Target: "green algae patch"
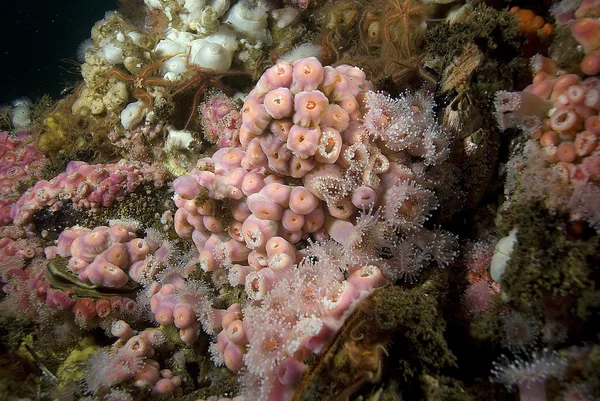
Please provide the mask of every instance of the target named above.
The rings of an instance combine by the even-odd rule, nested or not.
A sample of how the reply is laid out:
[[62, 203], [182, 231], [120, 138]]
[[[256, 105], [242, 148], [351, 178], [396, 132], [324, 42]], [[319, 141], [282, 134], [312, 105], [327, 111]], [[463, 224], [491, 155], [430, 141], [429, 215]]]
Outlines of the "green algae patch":
[[69, 384], [78, 382], [82, 380], [87, 371], [83, 368], [93, 353], [100, 348], [98, 345], [89, 345], [82, 348], [78, 348], [73, 350], [59, 367], [56, 374], [59, 381], [59, 387], [63, 387]]
[[593, 260], [600, 247], [600, 235], [585, 235], [574, 237], [568, 233], [568, 227], [563, 216], [553, 215], [537, 204], [513, 207], [508, 215], [504, 216], [499, 226], [501, 232], [505, 232], [512, 227], [518, 227], [517, 241], [502, 279], [503, 292], [507, 293], [511, 304], [521, 311], [533, 310], [542, 313], [547, 306], [545, 301], [552, 297], [563, 298], [567, 304], [576, 305], [583, 292], [589, 293], [586, 298], [590, 299], [590, 291], [596, 292], [593, 276]]

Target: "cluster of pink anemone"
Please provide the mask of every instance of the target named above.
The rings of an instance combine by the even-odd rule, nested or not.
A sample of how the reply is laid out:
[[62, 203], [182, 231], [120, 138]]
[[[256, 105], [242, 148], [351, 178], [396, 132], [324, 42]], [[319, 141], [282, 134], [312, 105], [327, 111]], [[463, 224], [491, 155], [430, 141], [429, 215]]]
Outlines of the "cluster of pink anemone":
[[128, 380], [132, 380], [135, 387], [142, 388], [150, 388], [152, 396], [170, 395], [177, 396], [182, 394], [181, 379], [168, 369], [160, 369], [160, 364], [153, 358], [158, 351], [165, 343], [164, 335], [158, 330], [152, 329], [137, 333], [125, 321], [114, 321], [111, 327], [111, 333], [119, 338], [109, 351], [104, 349], [97, 350], [87, 362], [88, 374], [85, 378], [88, 392], [95, 394], [105, 393], [116, 386]]
[[21, 182], [28, 180], [37, 180], [42, 168], [47, 160], [37, 149], [36, 147], [29, 143], [31, 140], [28, 132], [20, 132], [15, 137], [11, 137], [7, 132], [0, 132], [0, 226], [11, 224], [12, 220], [10, 211], [13, 203], [17, 200], [15, 198], [19, 192], [17, 186]]
[[[184, 342], [194, 341], [200, 324], [208, 333], [219, 333], [212, 349], [214, 360], [242, 373], [245, 388], [255, 387], [257, 399], [288, 399], [306, 368], [302, 359], [313, 353], [319, 353], [362, 299], [372, 291], [388, 282], [383, 264], [373, 258], [374, 246], [368, 231], [379, 225], [384, 233], [399, 229], [418, 232], [436, 205], [434, 194], [417, 183], [417, 177], [409, 165], [411, 158], [430, 157], [431, 165], [443, 159], [437, 139], [439, 131], [428, 102], [420, 109], [420, 100], [407, 95], [401, 104], [385, 95], [370, 92], [372, 87], [361, 70], [352, 66], [323, 67], [316, 58], [307, 58], [290, 62], [279, 62], [264, 73], [242, 107], [242, 123], [237, 142], [219, 149], [209, 158], [201, 159], [193, 171], [173, 181], [177, 211], [173, 218], [178, 236], [192, 240], [197, 250], [200, 269], [213, 273], [213, 280], [244, 287], [250, 302], [239, 310], [218, 311], [212, 308], [208, 295], [193, 297], [188, 294], [197, 285], [183, 274], [168, 274], [149, 291], [152, 312], [160, 324], [177, 326]], [[372, 119], [393, 121], [398, 135], [405, 129], [411, 129], [411, 151], [378, 145], [382, 132], [376, 133], [365, 125], [364, 117], [368, 112]], [[307, 240], [318, 242], [300, 251], [299, 244]], [[377, 118], [373, 117], [376, 111], [390, 104]], [[408, 121], [419, 116], [418, 123]]]
[[198, 109], [201, 116], [204, 138], [213, 143], [217, 143], [219, 147], [235, 146], [239, 144], [237, 137], [242, 120], [241, 115], [236, 104], [233, 100], [222, 93], [215, 93], [208, 98], [208, 100], [201, 104]]
[[150, 261], [148, 257], [157, 254], [157, 258], [164, 258], [167, 252], [168, 243], [164, 242], [152, 235], [148, 235], [144, 238], [137, 238], [136, 231], [136, 224], [118, 221], [108, 226], [99, 226], [92, 229], [77, 227], [64, 230], [59, 236], [56, 246], [48, 247], [45, 252], [50, 260], [57, 255], [68, 258], [67, 268], [81, 280], [89, 282], [99, 287], [114, 288], [120, 288], [126, 285], [131, 279], [137, 282], [143, 282], [147, 277]]
[[59, 210], [64, 202], [69, 199], [75, 208], [88, 208], [94, 211], [101, 207], [108, 207], [115, 201], [123, 200], [128, 193], [133, 191], [144, 183], [150, 183], [156, 187], [162, 187], [165, 183], [164, 171], [153, 165], [129, 162], [122, 160], [117, 163], [92, 165], [79, 161], [71, 161], [67, 166], [66, 171], [49, 181], [43, 180], [38, 182], [31, 188], [26, 191], [11, 209], [11, 217], [17, 225], [25, 226], [31, 221], [33, 214], [45, 207], [53, 211]]

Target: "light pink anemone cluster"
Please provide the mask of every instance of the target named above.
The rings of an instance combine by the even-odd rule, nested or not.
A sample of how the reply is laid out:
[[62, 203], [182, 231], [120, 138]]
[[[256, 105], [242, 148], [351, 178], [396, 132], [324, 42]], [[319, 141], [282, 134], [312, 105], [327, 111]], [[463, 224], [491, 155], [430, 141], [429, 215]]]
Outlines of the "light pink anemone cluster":
[[237, 139], [242, 120], [238, 107], [233, 100], [222, 93], [215, 93], [209, 97], [207, 101], [203, 102], [198, 109], [201, 116], [204, 138], [213, 143], [217, 144], [221, 147], [236, 146], [240, 144]]
[[116, 221], [109, 226], [99, 226], [92, 229], [77, 227], [64, 230], [59, 236], [56, 246], [46, 248], [47, 258], [52, 259], [57, 255], [68, 258], [67, 268], [81, 280], [89, 282], [98, 287], [115, 288], [124, 287], [131, 279], [139, 283], [147, 281], [150, 267], [157, 260], [164, 260], [169, 252], [169, 243], [154, 235], [148, 235], [144, 238], [137, 238], [136, 232], [136, 224], [125, 221]]
[[99, 207], [108, 207], [116, 200], [123, 200], [128, 192], [131, 192], [144, 183], [151, 183], [156, 187], [162, 187], [165, 183], [166, 176], [162, 170], [153, 165], [137, 163], [132, 163], [122, 160], [117, 163], [92, 165], [78, 161], [71, 161], [67, 166], [66, 171], [49, 181], [43, 180], [38, 182], [31, 188], [26, 191], [11, 209], [11, 216], [15, 224], [24, 226], [31, 221], [33, 214], [45, 207], [49, 207], [53, 211], [61, 209], [64, 201], [71, 201], [75, 208], [89, 208], [96, 211]]
[[[586, 57], [581, 63], [581, 71], [594, 76], [589, 76], [561, 71], [554, 60], [538, 55], [533, 58], [531, 63], [534, 75], [533, 83], [521, 92], [497, 92], [496, 107], [500, 124], [504, 128], [515, 126], [522, 128], [532, 137], [526, 148], [527, 168], [517, 167], [522, 163], [513, 160], [512, 176], [519, 176], [528, 189], [528, 196], [542, 198], [550, 209], [569, 212], [574, 221], [585, 220], [600, 231], [600, 80], [597, 75], [600, 71], [600, 67], [591, 70], [586, 67]], [[509, 181], [509, 187], [514, 184]]]
[[164, 335], [158, 330], [153, 329], [137, 333], [125, 321], [117, 321], [112, 324], [111, 333], [119, 339], [109, 350], [101, 349], [94, 353], [87, 363], [88, 373], [85, 377], [88, 392], [94, 394], [101, 394], [105, 393], [115, 386], [131, 379], [134, 386], [140, 388], [150, 388], [152, 396], [171, 395], [177, 396], [182, 394], [181, 379], [167, 369], [160, 369], [160, 365], [156, 360], [152, 359], [159, 349], [165, 342]]
[[10, 212], [13, 203], [18, 199], [19, 191], [17, 185], [21, 182], [28, 180], [37, 180], [47, 159], [31, 144], [31, 138], [28, 132], [21, 132], [12, 137], [6, 132], [0, 132], [0, 226], [11, 224], [12, 220]]
[[[430, 102], [424, 97], [406, 95], [401, 101], [370, 91], [372, 87], [361, 70], [352, 66], [323, 67], [316, 58], [307, 58], [290, 62], [280, 62], [266, 71], [248, 97], [242, 109], [242, 125], [239, 131], [239, 145], [219, 149], [211, 157], [200, 160], [194, 171], [173, 181], [177, 211], [174, 217], [175, 230], [181, 237], [191, 239], [197, 248], [200, 268], [213, 274], [213, 280], [244, 287], [250, 301], [239, 310], [217, 311], [209, 306], [210, 301], [184, 297], [195, 284], [181, 273], [165, 276], [151, 292], [151, 308], [159, 324], [176, 324], [185, 341], [195, 340], [186, 328], [198, 330], [194, 316], [210, 334], [220, 330], [212, 350], [214, 360], [242, 373], [244, 391], [250, 399], [281, 400], [289, 398], [306, 367], [302, 361], [310, 354], [319, 353], [362, 299], [376, 288], [399, 277], [416, 276], [425, 263], [434, 260], [444, 267], [455, 257], [444, 234], [421, 227], [437, 204], [434, 193], [418, 182], [425, 169], [444, 160], [449, 143], [436, 123]], [[376, 255], [377, 247], [393, 246], [388, 240], [396, 230], [406, 235], [404, 266], [391, 266]], [[387, 122], [393, 122], [394, 134], [400, 139], [409, 129], [411, 138], [404, 146], [394, 147], [392, 137], [383, 138]], [[211, 310], [211, 318], [203, 317], [201, 310]]]
[[[4, 283], [2, 290], [6, 295], [5, 302], [12, 306], [11, 310], [18, 311], [20, 319], [35, 319], [45, 306], [57, 312], [69, 310], [74, 314], [76, 323], [83, 328], [96, 327], [99, 323], [102, 327], [110, 322], [128, 315], [136, 308], [136, 302], [129, 298], [120, 296], [103, 297], [95, 299], [89, 298], [74, 297], [73, 291], [53, 288], [46, 278], [48, 261], [42, 258], [43, 250], [37, 246], [31, 249], [20, 240], [16, 242], [7, 239], [0, 241], [0, 257], [6, 265], [0, 280]], [[22, 259], [20, 265], [11, 264], [11, 255]], [[23, 269], [26, 260], [28, 260], [28, 266]]]

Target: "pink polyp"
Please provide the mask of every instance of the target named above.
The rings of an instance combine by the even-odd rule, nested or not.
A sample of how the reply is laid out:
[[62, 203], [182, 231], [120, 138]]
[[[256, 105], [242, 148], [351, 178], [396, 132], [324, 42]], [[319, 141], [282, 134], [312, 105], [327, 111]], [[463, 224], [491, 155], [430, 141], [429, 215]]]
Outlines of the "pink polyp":
[[98, 300], [97, 300], [95, 304], [97, 316], [102, 319], [103, 318], [107, 317], [110, 313], [111, 311], [110, 302], [107, 298], [103, 298]]
[[158, 323], [162, 325], [166, 325], [173, 324], [175, 319], [174, 316], [174, 309], [176, 305], [176, 299], [172, 296], [167, 296], [162, 300], [156, 309], [155, 314], [155, 319]]
[[295, 247], [282, 237], [275, 236], [275, 237], [270, 238], [267, 242], [266, 246], [266, 250], [268, 257], [275, 255], [275, 254], [284, 253], [295, 259], [296, 253]]
[[599, 48], [600, 46], [600, 22], [592, 18], [580, 18], [575, 21], [571, 27], [571, 32], [574, 39], [582, 45], [584, 54], [587, 54]]
[[[129, 276], [118, 267], [108, 262], [100, 256], [99, 256], [84, 270], [88, 280], [95, 285], [114, 288], [119, 288], [124, 286], [129, 280]], [[80, 275], [80, 279], [82, 277], [83, 271]]]
[[235, 262], [239, 262], [246, 261], [250, 251], [246, 246], [245, 242], [236, 240], [232, 239], [225, 243], [226, 249], [229, 254], [230, 259]]
[[301, 362], [293, 358], [287, 358], [280, 363], [277, 369], [277, 376], [280, 382], [285, 385], [292, 385], [298, 382], [301, 378], [304, 373], [307, 369], [307, 366]]
[[238, 319], [233, 321], [228, 324], [226, 328], [224, 328], [226, 335], [230, 342], [237, 344], [243, 344], [247, 343], [248, 339], [247, 338], [245, 329], [241, 320]]
[[329, 219], [328, 217], [325, 227], [331, 238], [340, 243], [343, 244], [345, 243], [347, 239], [354, 229], [354, 225], [350, 221], [346, 220], [336, 219], [333, 218]]
[[[567, 89], [566, 93], [566, 97], [567, 97], [569, 101], [568, 103], [571, 104], [578, 104], [583, 103], [583, 102], [585, 98], [586, 92], [582, 86], [580, 85], [572, 85]], [[565, 96], [565, 95], [560, 95], [562, 96], [560, 97]]]
[[354, 96], [358, 95], [361, 91], [361, 85], [363, 90], [369, 90], [368, 86], [372, 87], [366, 79], [366, 74], [360, 68], [345, 64], [335, 67], [336, 71], [340, 72], [351, 84], [352, 88], [352, 95]]
[[279, 253], [273, 255], [269, 257], [268, 262], [268, 267], [274, 272], [275, 276], [279, 279], [287, 277], [292, 270], [294, 264], [295, 258], [285, 253]]
[[251, 299], [256, 300], [260, 300], [264, 299], [274, 284], [276, 280], [276, 278], [273, 272], [270, 268], [267, 267], [260, 270], [251, 273], [247, 275], [246, 279], [245, 288], [246, 292]]
[[327, 110], [329, 103], [328, 99], [319, 90], [309, 92], [301, 92], [296, 95], [294, 99], [294, 106], [293, 123], [305, 127], [315, 127], [319, 125], [322, 117]]
[[315, 160], [320, 163], [333, 164], [338, 160], [342, 147], [342, 138], [338, 130], [331, 128], [322, 128], [321, 134], [315, 156]]
[[[248, 172], [245, 176], [242, 182], [242, 192], [247, 196], [258, 192], [265, 186], [264, 179], [264, 175], [258, 173]], [[265, 160], [266, 162], [266, 155]]]
[[130, 260], [133, 262], [145, 259], [145, 258], [150, 252], [150, 248], [145, 240], [137, 238], [128, 242], [126, 245]]
[[585, 75], [592, 76], [598, 75], [600, 72], [600, 50], [594, 50], [585, 56], [582, 60], [580, 64], [580, 69]]
[[302, 238], [303, 234], [301, 230], [291, 231], [286, 229], [282, 226], [280, 229], [278, 234], [284, 238], [289, 242], [293, 244], [295, 244], [299, 242]]
[[305, 220], [304, 215], [296, 213], [289, 209], [285, 209], [281, 221], [284, 228], [289, 231], [296, 231], [301, 230], [304, 224]]
[[293, 212], [298, 214], [305, 215], [309, 214], [315, 210], [319, 204], [319, 200], [307, 189], [302, 186], [298, 186], [293, 189], [290, 195], [289, 207]]
[[237, 221], [232, 221], [229, 225], [227, 229], [228, 234], [235, 240], [238, 241], [243, 241], [242, 227], [242, 223]]
[[321, 208], [317, 208], [313, 211], [305, 215], [305, 223], [302, 231], [309, 233], [313, 233], [320, 229], [323, 225], [325, 220], [325, 216], [324, 212]]
[[356, 207], [362, 209], [367, 209], [372, 208], [375, 204], [377, 200], [377, 196], [376, 192], [371, 188], [366, 186], [362, 186], [355, 189], [352, 195], [352, 204]]
[[175, 392], [176, 388], [175, 384], [169, 379], [164, 378], [159, 380], [154, 384], [152, 391], [152, 395], [156, 396], [163, 395], [173, 394]]
[[348, 96], [342, 100], [337, 103], [338, 105], [350, 115], [351, 114], [357, 110], [359, 106], [357, 101], [355, 97], [353, 96]]
[[272, 118], [266, 110], [265, 106], [258, 99], [249, 97], [244, 104], [242, 111], [242, 124], [250, 134], [257, 135], [261, 135], [263, 131], [268, 125]]
[[311, 129], [295, 125], [290, 130], [287, 140], [287, 146], [297, 158], [305, 159], [315, 154], [318, 146], [321, 134], [321, 129], [318, 127]]
[[287, 142], [287, 138], [290, 130], [293, 125], [292, 119], [282, 119], [280, 120], [274, 120], [269, 124], [268, 129], [271, 133], [277, 137], [280, 141]]
[[243, 180], [248, 171], [243, 168], [237, 167], [229, 172], [225, 178], [224, 177], [223, 183], [228, 186], [233, 186], [241, 190]]
[[212, 159], [215, 165], [215, 173], [219, 173], [223, 170], [230, 171], [240, 166], [241, 161], [245, 154], [244, 150], [237, 148], [223, 148], [214, 153]]
[[[188, 221], [187, 216], [188, 218], [188, 212], [184, 209], [178, 209], [174, 217], [174, 228], [176, 232], [180, 237], [185, 238], [191, 238], [194, 228]], [[131, 250], [130, 253], [131, 256]]]
[[90, 299], [85, 298], [76, 300], [74, 305], [71, 309], [76, 318], [76, 319], [80, 319], [84, 321], [84, 322], [88, 322], [93, 319], [96, 315], [96, 307], [94, 301]]
[[62, 232], [59, 236], [57, 243], [57, 251], [59, 256], [66, 257], [71, 256], [71, 247], [73, 243], [77, 238], [80, 234], [76, 231], [68, 229]]
[[289, 200], [291, 189], [288, 185], [277, 183], [268, 183], [260, 190], [259, 194], [260, 194], [285, 208], [289, 206]]
[[186, 304], [179, 303], [173, 308], [174, 323], [177, 328], [183, 328], [191, 326], [196, 320], [196, 316], [193, 310], [190, 305]]
[[96, 232], [83, 233], [80, 237], [81, 244], [83, 252], [87, 254], [99, 254], [107, 248], [109, 241], [109, 234], [105, 231], [94, 231]]
[[202, 249], [204, 250], [199, 250], [199, 264], [201, 269], [206, 272], [210, 272], [215, 270], [217, 266], [216, 265], [213, 253], [211, 251]]
[[273, 66], [267, 69], [259, 81], [264, 81], [264, 85], [267, 92], [268, 91], [282, 87], [288, 87], [292, 84], [293, 74], [293, 68], [291, 64], [285, 61], [281, 61]]
[[312, 157], [307, 158], [303, 159], [298, 157], [294, 155], [290, 160], [289, 165], [289, 173], [291, 177], [296, 178], [302, 178], [315, 167], [315, 163]]
[[260, 140], [258, 136], [249, 142], [246, 152], [246, 159], [250, 164], [251, 166], [256, 167], [262, 167], [266, 166], [268, 161], [267, 156], [264, 152], [260, 145]]
[[239, 130], [238, 136], [240, 143], [242, 147], [246, 147], [250, 141], [252, 139], [256, 137], [256, 136], [252, 134], [243, 126], [241, 126]]
[[334, 205], [328, 208], [328, 212], [334, 217], [340, 219], [347, 219], [354, 213], [355, 209], [352, 203], [348, 198], [342, 199]]
[[71, 291], [56, 290], [51, 288], [48, 288], [46, 296], [46, 304], [53, 309], [60, 310], [69, 310], [74, 306], [75, 302], [69, 295]]
[[[204, 217], [207, 217], [197, 214], [188, 214], [186, 218], [187, 223], [189, 223], [195, 230], [193, 231], [191, 236], [194, 241], [194, 235], [197, 231], [201, 231], [203, 232], [207, 230], [207, 228], [204, 224]], [[177, 225], [177, 221], [176, 219], [176, 223]], [[176, 230], [177, 232], [177, 227]]]
[[265, 251], [254, 249], [248, 256], [248, 262], [251, 267], [256, 271], [268, 266], [268, 259]]
[[117, 224], [110, 227], [107, 231], [112, 241], [121, 243], [129, 241], [135, 238], [135, 233], [131, 232], [129, 227], [121, 224]]
[[600, 110], [600, 88], [592, 88], [587, 90], [584, 102], [585, 106], [592, 108], [596, 110]]
[[242, 229], [245, 242], [250, 249], [264, 249], [268, 240], [269, 239], [277, 234], [277, 223], [273, 221], [259, 219], [255, 215], [251, 215], [243, 222]]
[[349, 116], [347, 112], [340, 106], [336, 104], [330, 104], [327, 109], [320, 122], [320, 127], [329, 127], [333, 128], [337, 131], [341, 132], [347, 128], [349, 123]]
[[115, 265], [124, 270], [128, 269], [130, 264], [129, 257], [126, 246], [120, 243], [115, 243], [110, 246], [101, 254], [107, 262], [111, 263]]
[[187, 175], [176, 178], [173, 182], [173, 188], [177, 194], [186, 199], [190, 200], [195, 198], [199, 194], [201, 189], [198, 183], [194, 177]]
[[385, 284], [387, 281], [383, 275], [378, 267], [374, 265], [366, 265], [361, 268], [350, 275], [348, 281], [355, 286], [358, 290], [364, 290], [368, 291], [381, 286]]
[[288, 88], [283, 87], [275, 89], [266, 94], [264, 100], [264, 105], [267, 112], [275, 119], [280, 119], [292, 116], [293, 111], [294, 101], [293, 102], [294, 96]]
[[576, 134], [576, 138], [574, 144], [577, 155], [581, 157], [590, 155], [597, 147], [598, 139], [596, 135], [590, 131], [583, 131]]
[[243, 366], [243, 354], [241, 350], [236, 345], [232, 344], [228, 344], [223, 353], [224, 362], [228, 369], [235, 372], [239, 371]]
[[292, 93], [297, 93], [301, 91], [311, 91], [316, 89], [322, 82], [324, 78], [324, 70], [319, 60], [314, 57], [309, 57], [293, 61], [293, 67], [291, 89]]
[[240, 200], [238, 201], [230, 201], [230, 210], [234, 219], [239, 222], [244, 222], [252, 213], [248, 207], [247, 202]]
[[342, 75], [331, 66], [324, 66], [324, 77], [322, 82], [318, 89], [324, 93], [328, 98], [332, 97], [330, 96], [334, 89], [336, 85], [344, 79]]
[[524, 90], [538, 96], [543, 99], [548, 99], [552, 92], [554, 84], [553, 80], [541, 80], [543, 81], [536, 82], [526, 87]]
[[275, 135], [269, 134], [265, 134], [259, 138], [261, 148], [266, 156], [270, 158], [272, 156], [276, 155], [279, 151], [282, 145], [286, 143], [278, 139]]
[[331, 317], [337, 320], [347, 311], [354, 302], [358, 299], [360, 292], [354, 285], [348, 282], [344, 282], [344, 290], [339, 294], [337, 299], [333, 300], [334, 302], [333, 307], [326, 313]]
[[215, 233], [219, 233], [223, 231], [223, 228], [221, 222], [216, 218], [212, 216], [203, 216], [202, 219], [204, 227], [210, 232]]
[[134, 333], [130, 325], [126, 322], [122, 320], [112, 322], [111, 329], [111, 334], [117, 337], [122, 340], [126, 341], [132, 337]]
[[574, 74], [565, 74], [556, 79], [554, 83], [553, 90], [551, 94], [550, 99], [555, 100], [557, 99], [572, 85], [580, 84], [582, 80], [578, 75]]
[[254, 215], [258, 218], [264, 220], [279, 221], [283, 215], [283, 207], [260, 193], [250, 195], [247, 199], [248, 206]]
[[562, 132], [575, 129], [579, 119], [576, 113], [572, 110], [567, 108], [562, 107], [556, 109], [552, 114], [550, 118], [550, 124], [552, 129], [557, 132]]
[[273, 154], [268, 156], [268, 168], [277, 174], [284, 176], [290, 175], [288, 162], [292, 155], [291, 151], [288, 148], [285, 143], [280, 146], [278, 150], [273, 153]]
[[597, 135], [600, 134], [600, 117], [598, 116], [590, 116], [592, 117], [588, 117], [585, 121], [585, 130], [589, 131]]

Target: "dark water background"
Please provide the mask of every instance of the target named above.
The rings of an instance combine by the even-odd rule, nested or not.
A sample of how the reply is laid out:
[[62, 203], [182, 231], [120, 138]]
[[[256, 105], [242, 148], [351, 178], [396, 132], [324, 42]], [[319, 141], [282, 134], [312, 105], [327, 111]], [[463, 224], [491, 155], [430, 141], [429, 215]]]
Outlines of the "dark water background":
[[90, 37], [90, 31], [96, 21], [102, 19], [106, 11], [117, 9], [117, 0], [49, 0], [43, 1], [3, 0], [0, 24], [0, 105], [9, 104], [17, 98], [25, 96], [33, 100], [47, 94], [56, 99], [60, 96], [61, 91], [81, 78], [77, 58], [77, 50], [81, 42]]

